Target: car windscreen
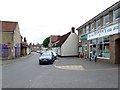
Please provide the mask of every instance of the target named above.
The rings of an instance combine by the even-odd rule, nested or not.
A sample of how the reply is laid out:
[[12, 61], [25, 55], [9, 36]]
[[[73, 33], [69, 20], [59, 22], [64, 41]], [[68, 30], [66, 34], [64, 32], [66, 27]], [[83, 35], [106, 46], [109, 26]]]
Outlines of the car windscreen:
[[43, 53], [42, 56], [51, 56], [51, 53]]

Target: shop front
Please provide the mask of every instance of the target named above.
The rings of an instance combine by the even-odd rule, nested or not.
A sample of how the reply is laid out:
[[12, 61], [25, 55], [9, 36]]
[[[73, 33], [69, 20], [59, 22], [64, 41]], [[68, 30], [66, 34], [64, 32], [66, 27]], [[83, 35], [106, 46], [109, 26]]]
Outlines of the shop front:
[[89, 57], [90, 57], [96, 53], [97, 59], [98, 60], [100, 60], [112, 63], [119, 63], [120, 55], [119, 56], [120, 46], [120, 28], [118, 23], [114, 24], [113, 24], [109, 26], [93, 32], [88, 34], [87, 37], [88, 42], [89, 40]]
[[82, 57], [86, 59], [87, 57], [88, 59], [89, 55], [88, 44], [89, 44], [87, 40], [87, 34], [82, 34], [80, 37], [81, 42], [82, 40], [80, 47], [79, 48], [80, 56], [82, 53]]

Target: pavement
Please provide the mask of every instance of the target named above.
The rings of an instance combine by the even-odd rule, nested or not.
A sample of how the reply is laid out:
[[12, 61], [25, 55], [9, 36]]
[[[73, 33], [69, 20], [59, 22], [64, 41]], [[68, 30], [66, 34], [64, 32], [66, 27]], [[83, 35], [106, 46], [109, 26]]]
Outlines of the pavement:
[[24, 60], [34, 55], [34, 53], [31, 53], [31, 54], [24, 56], [12, 59], [8, 60], [0, 60], [0, 65], [5, 65], [16, 62], [17, 61]]
[[88, 71], [95, 70], [105, 70], [108, 69], [106, 70], [113, 69], [118, 69], [118, 64], [114, 64], [105, 62], [103, 61], [104, 62], [99, 61], [95, 62], [94, 60], [90, 61], [89, 59], [82, 59], [75, 57], [70, 58], [72, 57], [66, 57], [64, 58], [59, 58], [58, 62], [56, 62], [54, 66], [57, 68], [61, 69], [72, 70], [79, 70], [84, 71], [88, 70], [86, 71], [90, 70]]

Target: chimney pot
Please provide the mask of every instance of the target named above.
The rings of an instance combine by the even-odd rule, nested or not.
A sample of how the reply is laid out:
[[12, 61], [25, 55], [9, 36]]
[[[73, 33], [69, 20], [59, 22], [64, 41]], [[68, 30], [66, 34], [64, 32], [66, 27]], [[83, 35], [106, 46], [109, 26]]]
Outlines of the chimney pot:
[[71, 29], [72, 33], [75, 33], [75, 27], [72, 27]]

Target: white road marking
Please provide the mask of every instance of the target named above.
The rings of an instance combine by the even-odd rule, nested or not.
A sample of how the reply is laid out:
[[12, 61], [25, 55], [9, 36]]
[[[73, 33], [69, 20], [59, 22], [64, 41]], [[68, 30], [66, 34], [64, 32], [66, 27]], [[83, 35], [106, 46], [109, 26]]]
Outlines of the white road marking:
[[62, 66], [58, 66], [54, 65], [56, 68], [69, 70], [85, 70], [82, 65], [70, 65]]

